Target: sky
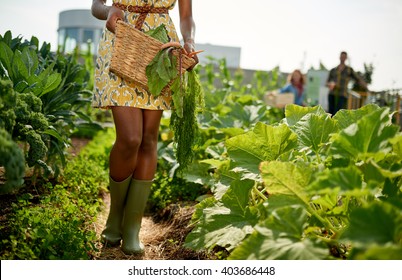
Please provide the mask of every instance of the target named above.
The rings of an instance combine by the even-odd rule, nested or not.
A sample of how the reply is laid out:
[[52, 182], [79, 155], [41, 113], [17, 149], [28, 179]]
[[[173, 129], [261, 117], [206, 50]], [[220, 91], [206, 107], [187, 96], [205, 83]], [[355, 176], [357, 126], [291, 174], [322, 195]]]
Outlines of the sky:
[[[357, 71], [364, 71], [364, 63], [374, 65], [373, 81], [369, 88], [374, 91], [396, 88], [402, 89], [402, 0], [243, 0], [193, 0], [193, 16], [197, 26], [196, 39], [197, 43], [241, 47], [240, 67], [247, 69], [268, 70], [278, 66], [284, 72], [290, 72], [295, 69], [300, 69], [305, 72], [312, 67], [319, 68], [320, 62], [328, 69], [336, 66], [339, 62], [340, 51], [347, 51], [349, 55], [349, 64]], [[73, 9], [90, 9], [92, 0], [0, 0], [0, 34], [4, 34], [8, 29], [12, 31], [13, 37], [20, 35], [28, 40], [33, 34], [41, 41], [49, 42], [55, 49], [57, 41], [58, 15], [61, 11]], [[179, 27], [178, 7], [176, 6], [171, 15], [177, 27]], [[111, 4], [112, 0], [107, 0], [107, 5]]]

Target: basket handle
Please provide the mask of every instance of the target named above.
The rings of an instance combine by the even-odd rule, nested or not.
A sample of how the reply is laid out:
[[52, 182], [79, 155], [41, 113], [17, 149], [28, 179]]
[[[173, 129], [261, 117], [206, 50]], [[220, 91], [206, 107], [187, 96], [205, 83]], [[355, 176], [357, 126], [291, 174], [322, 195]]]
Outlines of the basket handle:
[[160, 49], [162, 50], [170, 47], [177, 48], [182, 48], [181, 44], [178, 42], [177, 42], [171, 41], [173, 42], [168, 42], [164, 44], [161, 45]]

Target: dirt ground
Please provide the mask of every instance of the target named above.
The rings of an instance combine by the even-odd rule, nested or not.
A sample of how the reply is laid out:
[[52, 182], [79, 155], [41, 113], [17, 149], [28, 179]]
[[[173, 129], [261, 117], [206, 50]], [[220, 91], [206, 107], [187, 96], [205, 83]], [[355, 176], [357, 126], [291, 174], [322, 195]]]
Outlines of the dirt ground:
[[[163, 211], [163, 216], [158, 218], [159, 221], [155, 221], [156, 219], [148, 215], [143, 218], [140, 234], [140, 238], [145, 247], [145, 253], [136, 255], [126, 255], [121, 251], [119, 247], [109, 247], [105, 246], [100, 242], [96, 244], [99, 249], [99, 254], [95, 258], [101, 260], [193, 260], [212, 259], [204, 252], [197, 252], [183, 247], [183, 243], [186, 236], [190, 230], [187, 226], [191, 218], [194, 208], [189, 206], [171, 205]], [[110, 200], [109, 194], [104, 197], [105, 206], [99, 217], [95, 226], [100, 241], [100, 235], [106, 222]]]

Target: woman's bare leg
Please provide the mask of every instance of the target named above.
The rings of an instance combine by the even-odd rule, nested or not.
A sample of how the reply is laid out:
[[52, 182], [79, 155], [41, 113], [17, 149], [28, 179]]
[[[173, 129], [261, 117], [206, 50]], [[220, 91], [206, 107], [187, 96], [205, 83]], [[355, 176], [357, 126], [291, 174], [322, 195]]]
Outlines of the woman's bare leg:
[[116, 181], [119, 182], [127, 178], [134, 173], [137, 165], [138, 155], [143, 136], [143, 110], [137, 108], [127, 107], [113, 107], [112, 110], [116, 131], [116, 140], [110, 153], [110, 161], [109, 166], [111, 178]]
[[160, 125], [160, 121], [163, 111], [159, 110], [143, 110], [142, 137], [142, 141], [138, 151], [137, 163], [135, 169], [133, 178], [140, 180], [153, 180], [156, 171], [157, 163], [157, 148], [159, 129]]

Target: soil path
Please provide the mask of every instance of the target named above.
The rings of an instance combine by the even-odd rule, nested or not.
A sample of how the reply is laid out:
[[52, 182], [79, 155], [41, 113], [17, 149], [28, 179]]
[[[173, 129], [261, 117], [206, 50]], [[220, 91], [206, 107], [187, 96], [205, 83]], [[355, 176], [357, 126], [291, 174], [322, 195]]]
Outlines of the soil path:
[[[96, 259], [103, 260], [173, 260], [196, 259], [208, 259], [208, 256], [203, 252], [195, 252], [182, 246], [184, 240], [190, 229], [187, 226], [193, 212], [195, 208], [188, 206], [183, 207], [178, 205], [173, 205], [164, 210], [163, 217], [164, 220], [160, 222], [155, 222], [153, 218], [147, 215], [143, 219], [140, 234], [140, 238], [145, 246], [145, 251], [143, 254], [131, 255], [127, 255], [122, 252], [119, 247], [106, 247], [100, 242], [96, 243], [99, 249]], [[110, 202], [110, 197], [107, 193], [104, 197], [104, 205], [103, 209], [99, 215], [95, 226], [97, 235], [100, 241], [100, 235], [106, 223]]]

